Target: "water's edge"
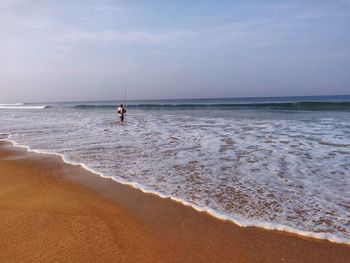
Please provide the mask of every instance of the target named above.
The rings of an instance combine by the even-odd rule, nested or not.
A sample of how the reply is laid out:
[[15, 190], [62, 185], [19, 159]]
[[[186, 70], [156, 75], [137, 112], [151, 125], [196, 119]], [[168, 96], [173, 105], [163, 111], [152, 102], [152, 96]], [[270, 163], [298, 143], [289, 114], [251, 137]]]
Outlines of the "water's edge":
[[341, 238], [335, 235], [327, 233], [318, 233], [305, 231], [280, 224], [246, 219], [236, 215], [235, 217], [229, 216], [223, 213], [220, 213], [208, 207], [202, 207], [176, 197], [165, 195], [155, 191], [149, 190], [141, 184], [134, 182], [130, 182], [104, 175], [104, 174], [94, 170], [86, 164], [77, 162], [70, 160], [64, 155], [55, 152], [43, 151], [32, 149], [26, 145], [22, 145], [11, 139], [11, 134], [0, 134], [1, 135], [7, 136], [7, 138], [0, 138], [0, 141], [5, 141], [11, 143], [14, 147], [25, 148], [29, 152], [41, 154], [53, 155], [61, 157], [62, 161], [70, 165], [79, 166], [88, 171], [103, 178], [107, 178], [123, 185], [127, 185], [139, 190], [147, 194], [152, 194], [164, 199], [169, 199], [191, 208], [199, 212], [204, 212], [218, 219], [222, 220], [229, 221], [240, 227], [246, 228], [247, 227], [256, 227], [267, 230], [278, 231], [284, 232], [310, 238], [321, 240], [326, 240], [334, 243], [350, 245], [350, 240], [343, 238]]

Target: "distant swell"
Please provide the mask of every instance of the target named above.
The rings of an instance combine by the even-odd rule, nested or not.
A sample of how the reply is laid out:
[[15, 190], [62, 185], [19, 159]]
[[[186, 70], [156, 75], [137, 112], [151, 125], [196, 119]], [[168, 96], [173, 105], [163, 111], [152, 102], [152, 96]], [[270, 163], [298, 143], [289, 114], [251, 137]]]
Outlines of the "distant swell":
[[90, 104], [92, 105], [86, 104], [81, 104], [83, 105], [79, 105], [73, 106], [73, 108], [82, 109], [100, 108], [114, 108], [117, 106], [115, 105], [96, 105]]
[[[126, 108], [145, 110], [274, 110], [281, 111], [285, 110], [290, 111], [350, 111], [350, 101], [339, 101], [335, 102], [327, 101], [305, 101], [283, 102], [245, 102], [237, 103], [233, 102], [219, 103], [211, 103], [199, 102], [195, 103], [191, 102], [172, 103], [162, 102], [149, 102], [151, 103], [144, 102], [140, 103], [133, 101], [125, 102]], [[0, 109], [39, 109], [62, 108], [71, 108], [84, 110], [85, 109], [115, 109], [117, 105], [110, 102], [105, 104], [91, 102], [84, 104], [65, 104], [61, 105], [57, 104], [30, 104], [24, 103], [0, 104]]]
[[0, 109], [43, 109], [50, 108], [50, 106], [40, 105], [35, 106], [23, 105], [24, 106], [20, 105], [0, 105]]
[[20, 106], [24, 104], [22, 103], [13, 103], [9, 104], [0, 104], [0, 106]]
[[[134, 108], [138, 109], [151, 110], [161, 109], [166, 110], [189, 110], [204, 109], [227, 110], [294, 110], [317, 111], [328, 111], [332, 110], [337, 111], [350, 111], [350, 102], [318, 102], [306, 101], [304, 102], [293, 102], [271, 103], [236, 103], [214, 104], [208, 104], [192, 103], [176, 104], [160, 104], [156, 103], [152, 104], [126, 104], [128, 108]], [[105, 108], [114, 108], [117, 106], [109, 104], [104, 105], [82, 104], [73, 106], [73, 108], [82, 109]]]

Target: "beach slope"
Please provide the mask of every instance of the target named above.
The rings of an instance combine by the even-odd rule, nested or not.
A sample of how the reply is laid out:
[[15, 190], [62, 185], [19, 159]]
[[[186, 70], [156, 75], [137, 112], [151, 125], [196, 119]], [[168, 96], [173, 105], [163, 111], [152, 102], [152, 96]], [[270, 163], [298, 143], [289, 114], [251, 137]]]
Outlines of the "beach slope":
[[29, 153], [25, 149], [13, 147], [9, 142], [0, 142], [0, 258], [2, 262], [222, 262], [348, 262], [350, 258], [350, 246], [337, 244], [326, 241], [314, 240], [276, 231], [268, 231], [255, 228], [240, 228], [232, 223], [219, 220], [207, 214], [199, 212], [168, 199], [163, 199], [97, 176], [77, 166], [66, 164], [57, 156]]

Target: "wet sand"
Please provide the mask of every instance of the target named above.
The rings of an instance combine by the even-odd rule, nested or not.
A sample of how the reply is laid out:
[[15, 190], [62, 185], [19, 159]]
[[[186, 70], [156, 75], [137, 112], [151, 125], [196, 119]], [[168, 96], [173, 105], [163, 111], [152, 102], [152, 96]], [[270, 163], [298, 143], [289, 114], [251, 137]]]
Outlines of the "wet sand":
[[218, 262], [350, 262], [350, 246], [306, 238], [286, 233], [255, 228], [240, 228], [230, 222], [219, 220], [205, 213], [201, 213], [173, 201], [160, 198], [120, 184], [108, 179], [104, 179], [86, 171], [80, 167], [66, 164], [59, 157], [40, 154], [28, 153], [25, 149], [17, 148], [6, 142], [0, 142], [0, 258], [2, 262]]

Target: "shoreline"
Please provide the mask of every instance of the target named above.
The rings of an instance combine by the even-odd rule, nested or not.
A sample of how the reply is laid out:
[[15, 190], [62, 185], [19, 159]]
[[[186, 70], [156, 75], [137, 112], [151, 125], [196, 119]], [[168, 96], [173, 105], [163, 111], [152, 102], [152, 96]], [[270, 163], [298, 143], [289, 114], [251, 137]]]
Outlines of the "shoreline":
[[218, 219], [204, 212], [200, 212], [169, 199], [162, 199], [153, 194], [144, 193], [136, 189], [96, 175], [79, 167], [65, 163], [57, 156], [33, 153], [13, 146], [8, 142], [0, 141], [0, 254], [1, 258], [10, 260], [39, 259], [59, 259], [65, 261], [91, 261], [95, 259], [119, 262], [275, 262], [343, 262], [350, 257], [350, 246], [343, 244], [338, 244], [323, 240], [318, 240], [278, 231], [265, 230], [255, 227], [242, 228], [233, 223]]
[[[136, 183], [123, 182], [117, 179], [106, 176], [94, 170], [85, 164], [69, 160], [62, 154], [52, 152], [48, 152], [30, 149], [28, 146], [19, 144], [10, 139], [10, 134], [2, 134], [0, 133], [0, 142], [8, 142], [14, 147], [22, 148], [31, 153], [55, 156], [61, 159], [66, 164], [79, 167], [103, 179], [111, 180], [112, 181], [125, 186], [130, 187], [145, 194], [150, 194], [163, 199], [168, 199], [190, 208], [200, 213], [205, 213], [213, 217], [218, 220], [228, 221], [239, 227], [245, 228], [254, 227], [264, 230], [271, 231], [285, 232], [285, 233], [298, 236], [302, 238], [308, 238], [318, 240], [323, 240], [338, 244], [346, 245], [350, 245], [350, 240], [338, 237], [332, 234], [324, 233], [317, 233], [306, 231], [275, 223], [261, 222], [257, 222], [230, 217], [224, 214], [221, 214], [209, 208], [203, 208], [179, 198], [164, 195], [154, 191], [146, 190], [143, 186]], [[1, 136], [8, 136], [3, 139]]]

